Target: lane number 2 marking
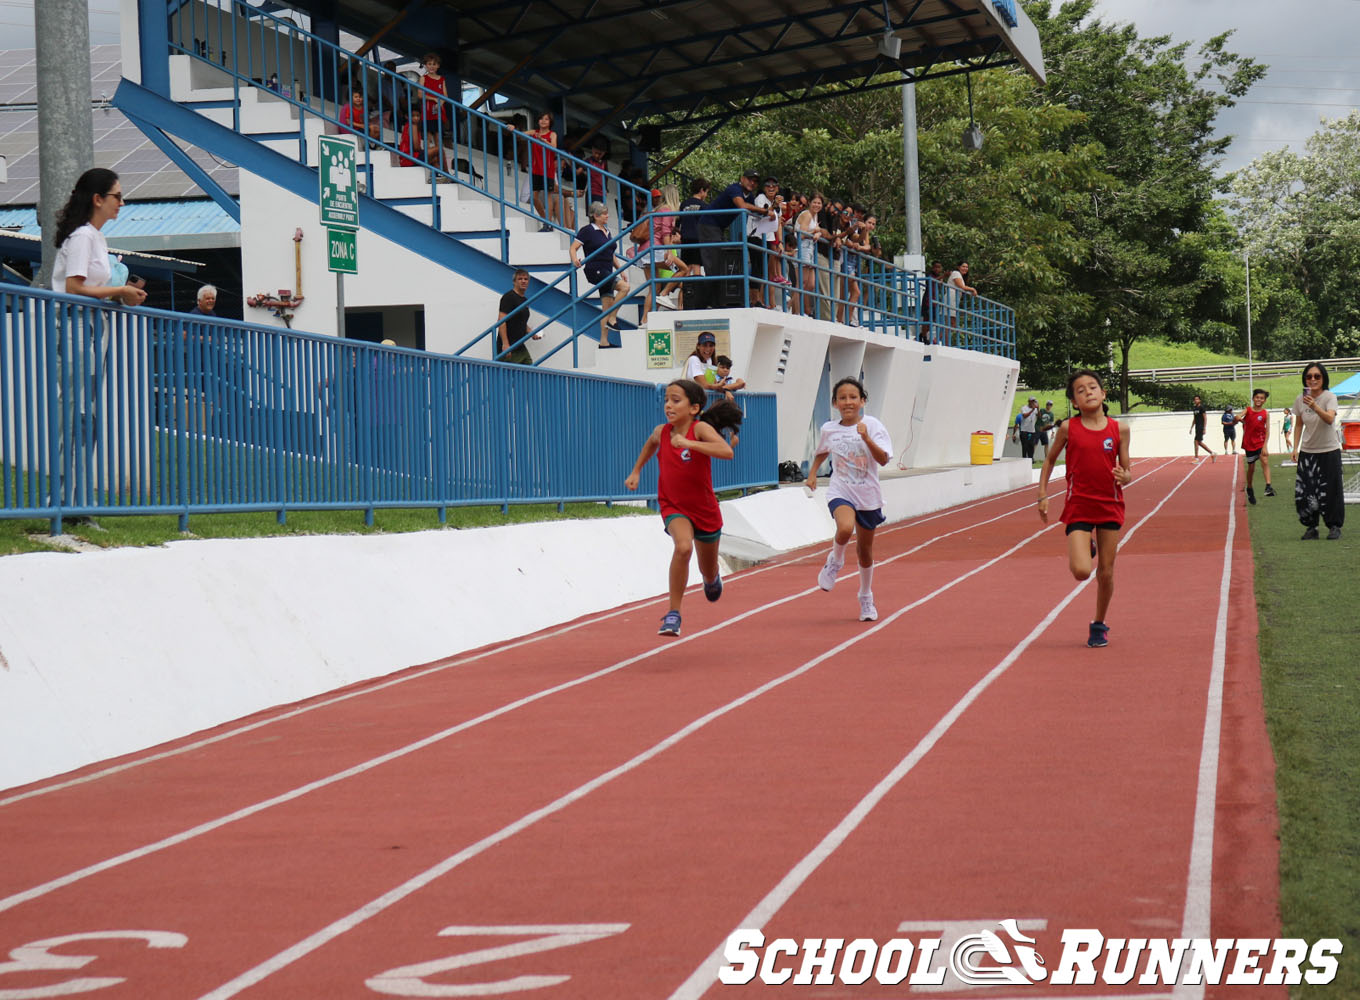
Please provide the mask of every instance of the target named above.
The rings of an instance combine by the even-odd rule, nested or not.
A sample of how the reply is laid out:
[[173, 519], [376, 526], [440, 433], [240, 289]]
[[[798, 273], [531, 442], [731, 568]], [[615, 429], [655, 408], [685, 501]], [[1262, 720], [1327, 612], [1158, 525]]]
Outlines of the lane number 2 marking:
[[[0, 963], [0, 975], [29, 972], [48, 972], [80, 969], [97, 959], [98, 955], [61, 955], [51, 953], [50, 949], [77, 942], [123, 939], [144, 940], [149, 948], [183, 948], [189, 939], [185, 935], [168, 931], [116, 930], [72, 934], [35, 941], [14, 949], [9, 953], [11, 961]], [[71, 979], [41, 987], [15, 988], [0, 988], [0, 1000], [39, 1000], [43, 998], [75, 995], [116, 985], [125, 981], [124, 977], [86, 977]]]
[[619, 934], [628, 929], [629, 923], [613, 924], [514, 925], [494, 926], [450, 926], [440, 931], [438, 936], [524, 936], [525, 940], [509, 944], [479, 949], [448, 957], [391, 969], [367, 980], [366, 985], [375, 992], [401, 997], [480, 997], [532, 990], [562, 984], [571, 978], [566, 975], [522, 975], [500, 981], [464, 984], [440, 984], [427, 982], [426, 978], [440, 973], [590, 942]]

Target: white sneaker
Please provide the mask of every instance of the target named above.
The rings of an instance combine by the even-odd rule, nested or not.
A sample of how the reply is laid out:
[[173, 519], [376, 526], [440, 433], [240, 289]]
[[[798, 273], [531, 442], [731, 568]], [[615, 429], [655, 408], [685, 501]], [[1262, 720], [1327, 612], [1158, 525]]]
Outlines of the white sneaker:
[[876, 608], [871, 594], [867, 595], [861, 595], [859, 599], [860, 603], [860, 621], [876, 621], [878, 616]]
[[838, 575], [843, 565], [843, 561], [836, 561], [829, 555], [825, 564], [818, 575], [818, 584], [821, 590], [832, 591]]
[[674, 310], [678, 308], [678, 304], [672, 295], [659, 294], [655, 296], [655, 301], [658, 307], [666, 309]]

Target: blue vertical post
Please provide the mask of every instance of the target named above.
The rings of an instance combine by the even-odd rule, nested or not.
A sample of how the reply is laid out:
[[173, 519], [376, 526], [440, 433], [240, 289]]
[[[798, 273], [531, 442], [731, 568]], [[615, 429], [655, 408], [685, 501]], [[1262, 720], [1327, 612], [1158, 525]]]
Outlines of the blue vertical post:
[[169, 14], [166, 0], [138, 0], [138, 33], [141, 79], [141, 86], [163, 97], [170, 97], [169, 64], [169, 32], [168, 28]]

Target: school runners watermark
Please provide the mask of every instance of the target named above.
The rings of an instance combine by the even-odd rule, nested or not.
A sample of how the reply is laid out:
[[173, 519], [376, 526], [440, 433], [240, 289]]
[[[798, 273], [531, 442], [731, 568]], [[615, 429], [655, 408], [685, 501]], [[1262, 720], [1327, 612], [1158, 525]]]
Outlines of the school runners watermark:
[[[989, 986], [1066, 985], [1270, 985], [1327, 984], [1335, 978], [1343, 945], [1338, 939], [1320, 939], [1310, 944], [1303, 939], [1209, 938], [1107, 938], [1096, 929], [1068, 929], [1061, 932], [1061, 954], [1050, 966], [1028, 932], [1046, 930], [1046, 921], [1006, 919], [996, 922], [997, 930], [963, 922], [936, 922], [934, 936], [902, 937], [889, 940], [824, 938], [766, 940], [760, 929], [741, 929], [728, 936], [718, 977], [722, 984], [743, 985], [757, 980], [768, 985], [859, 985], [871, 981], [884, 985], [905, 985], [922, 991]], [[898, 931], [918, 931], [933, 925], [908, 922]]]

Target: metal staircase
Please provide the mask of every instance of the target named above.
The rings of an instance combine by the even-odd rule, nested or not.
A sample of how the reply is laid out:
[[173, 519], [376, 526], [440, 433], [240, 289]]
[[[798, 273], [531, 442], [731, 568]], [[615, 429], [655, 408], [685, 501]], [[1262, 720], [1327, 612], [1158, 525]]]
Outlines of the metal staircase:
[[[496, 293], [510, 287], [513, 270], [522, 266], [532, 274], [528, 308], [567, 327], [570, 339], [598, 336], [600, 309], [570, 265], [568, 252], [573, 229], [539, 215], [531, 200], [521, 200], [536, 139], [321, 38], [276, 15], [237, 0], [191, 0], [168, 12], [168, 92], [160, 93], [124, 79], [112, 102], [238, 220], [241, 209], [186, 157], [174, 139], [185, 141], [305, 198], [316, 198], [318, 136], [352, 131], [340, 119], [340, 103], [303, 92], [306, 86], [270, 87], [266, 80], [320, 81], [319, 89], [343, 96], [351, 84], [385, 123], [373, 136], [360, 137], [361, 226]], [[435, 161], [404, 165], [422, 154], [403, 153], [397, 119], [423, 120], [427, 100], [440, 109], [432, 120], [443, 155]], [[616, 216], [620, 198], [644, 200], [650, 210], [650, 192], [610, 177], [607, 188]], [[587, 162], [544, 146], [561, 163], [572, 163], [577, 171], [594, 169]], [[584, 222], [584, 202], [575, 213]], [[488, 336], [484, 331], [463, 349]]]

